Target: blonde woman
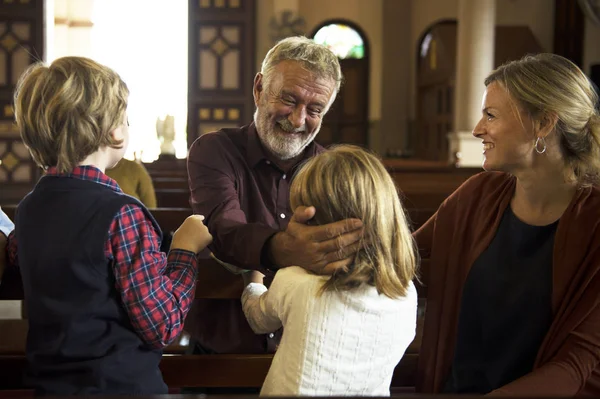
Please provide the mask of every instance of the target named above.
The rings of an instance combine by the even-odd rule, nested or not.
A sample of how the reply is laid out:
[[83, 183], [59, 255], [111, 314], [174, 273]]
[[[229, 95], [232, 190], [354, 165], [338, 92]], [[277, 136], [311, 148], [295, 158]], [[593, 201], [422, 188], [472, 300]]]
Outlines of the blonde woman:
[[302, 206], [316, 207], [315, 224], [322, 225], [350, 218], [361, 219], [365, 227], [363, 247], [347, 270], [339, 271], [332, 276], [318, 276], [296, 266], [278, 270], [268, 291], [262, 283], [262, 275], [253, 271], [242, 296], [242, 305], [250, 326], [257, 333], [270, 333], [284, 326], [283, 337], [260, 394], [271, 396], [294, 395], [327, 396], [335, 395], [388, 396], [393, 371], [415, 335], [417, 296], [412, 280], [415, 276], [417, 263], [412, 237], [394, 183], [381, 163], [376, 157], [357, 147], [340, 146], [314, 157], [305, 164], [292, 182], [290, 200], [292, 209]]
[[521, 396], [571, 396], [583, 394], [599, 395], [600, 331], [600, 191], [596, 185], [600, 174], [600, 119], [595, 108], [598, 99], [588, 79], [576, 65], [559, 55], [540, 54], [509, 63], [492, 72], [485, 82], [481, 119], [472, 132], [482, 142], [485, 172], [471, 178], [445, 201], [434, 216], [414, 234], [419, 248], [430, 260], [427, 309], [420, 355], [418, 392], [487, 393]]

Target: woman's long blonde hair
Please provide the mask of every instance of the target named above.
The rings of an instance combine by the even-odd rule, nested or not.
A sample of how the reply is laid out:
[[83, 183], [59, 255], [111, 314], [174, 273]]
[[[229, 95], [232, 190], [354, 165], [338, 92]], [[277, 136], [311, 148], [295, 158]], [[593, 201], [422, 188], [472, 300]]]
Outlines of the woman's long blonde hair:
[[292, 182], [290, 199], [292, 209], [301, 206], [313, 206], [317, 209], [314, 221], [320, 225], [351, 218], [362, 219], [364, 231], [362, 247], [358, 252], [354, 261], [347, 271], [338, 271], [325, 283], [323, 290], [349, 290], [365, 283], [376, 287], [378, 292], [392, 298], [402, 297], [406, 295], [410, 281], [416, 277], [418, 261], [414, 243], [407, 221], [405, 211], [400, 201], [395, 184], [380, 160], [372, 154], [358, 147], [349, 145], [340, 145], [316, 156], [308, 161], [297, 174]]

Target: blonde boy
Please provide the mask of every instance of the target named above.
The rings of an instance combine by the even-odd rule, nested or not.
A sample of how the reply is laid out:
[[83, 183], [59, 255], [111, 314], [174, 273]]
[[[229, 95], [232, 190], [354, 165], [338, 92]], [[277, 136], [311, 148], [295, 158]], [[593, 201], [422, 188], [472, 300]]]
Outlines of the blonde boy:
[[128, 141], [127, 102], [129, 89], [114, 71], [89, 59], [78, 57], [64, 57], [49, 65], [35, 64], [20, 78], [15, 95], [15, 115], [22, 138], [36, 163], [47, 172], [20, 204], [16, 213], [15, 229], [8, 239], [9, 265], [18, 266], [22, 274], [29, 324], [27, 343], [28, 383], [40, 394], [153, 394], [168, 393], [158, 366], [161, 359], [161, 348], [173, 341], [182, 331], [184, 319], [193, 299], [197, 272], [195, 255], [213, 239], [202, 222], [203, 216], [189, 217], [175, 234], [169, 255], [159, 252], [161, 232], [148, 210], [137, 200], [122, 193], [118, 185], [104, 174], [106, 168], [113, 166], [123, 157]]

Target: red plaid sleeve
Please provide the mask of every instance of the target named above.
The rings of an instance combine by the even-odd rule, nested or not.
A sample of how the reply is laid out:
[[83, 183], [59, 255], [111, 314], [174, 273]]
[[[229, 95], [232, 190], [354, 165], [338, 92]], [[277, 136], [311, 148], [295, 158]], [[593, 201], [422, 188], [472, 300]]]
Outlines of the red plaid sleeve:
[[192, 252], [176, 249], [169, 252], [168, 256], [160, 251], [159, 237], [151, 222], [139, 206], [130, 204], [123, 207], [111, 224], [105, 250], [108, 257], [113, 259], [113, 268], [116, 279], [116, 287], [135, 330], [150, 347], [161, 348], [171, 343], [182, 332], [185, 317], [191, 306], [194, 297], [197, 274], [197, 265], [195, 256]]

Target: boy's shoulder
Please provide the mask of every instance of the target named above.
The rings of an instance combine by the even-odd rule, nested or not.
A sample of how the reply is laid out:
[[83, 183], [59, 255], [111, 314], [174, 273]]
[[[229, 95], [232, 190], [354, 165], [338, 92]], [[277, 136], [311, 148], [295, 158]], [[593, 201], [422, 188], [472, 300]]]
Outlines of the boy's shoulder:
[[154, 225], [160, 231], [157, 223], [147, 208], [136, 198], [122, 192], [118, 192], [111, 188], [93, 181], [52, 176], [43, 176], [31, 192], [22, 199], [18, 206], [18, 212], [34, 214], [38, 212], [59, 212], [68, 210], [69, 214], [76, 218], [78, 214], [84, 214], [92, 212], [100, 217], [105, 216], [112, 219], [125, 207], [130, 206], [130, 211], [140, 210]]

